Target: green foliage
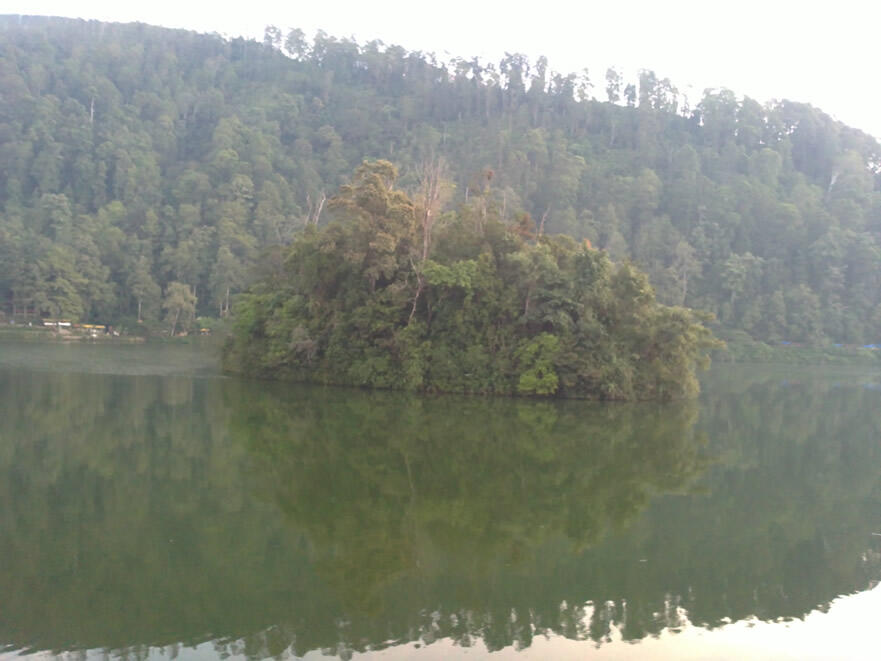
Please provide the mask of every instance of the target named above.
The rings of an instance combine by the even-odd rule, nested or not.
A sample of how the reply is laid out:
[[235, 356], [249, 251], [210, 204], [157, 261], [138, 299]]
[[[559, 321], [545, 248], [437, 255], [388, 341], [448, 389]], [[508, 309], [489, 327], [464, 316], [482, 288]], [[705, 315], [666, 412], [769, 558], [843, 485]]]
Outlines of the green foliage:
[[162, 307], [167, 311], [166, 321], [171, 324], [170, 333], [172, 337], [176, 334], [179, 322], [183, 328], [189, 328], [194, 318], [196, 306], [196, 297], [187, 285], [179, 282], [171, 282], [168, 287]]
[[[286, 245], [306, 228], [324, 225], [334, 210], [324, 201], [366, 157], [398, 163], [401, 189], [414, 192], [416, 227], [430, 218], [439, 225], [424, 239], [435, 260], [453, 269], [444, 252], [477, 261], [485, 235], [441, 238], [441, 225], [468, 222], [494, 233], [490, 217], [517, 224], [523, 238], [565, 233], [607, 251], [617, 263], [629, 259], [647, 273], [660, 302], [712, 312], [725, 326], [764, 341], [876, 343], [881, 339], [881, 149], [874, 138], [840, 123], [809, 105], [787, 101], [763, 105], [725, 90], [709, 91], [690, 108], [670, 82], [646, 70], [629, 82], [613, 69], [606, 72], [604, 101], [591, 98], [588, 72], [565, 76], [515, 53], [494, 64], [462, 60], [447, 63], [394, 46], [338, 40], [321, 33], [310, 44], [300, 31], [270, 29], [263, 44], [150, 27], [17, 16], [0, 18], [0, 84], [4, 92], [0, 129], [0, 309], [17, 316], [60, 315], [105, 322], [127, 317], [159, 318], [158, 296], [172, 281], [187, 284], [198, 296], [198, 313], [224, 317], [273, 246]], [[364, 233], [375, 232], [367, 252], [347, 255], [369, 288], [389, 278], [407, 244], [388, 244], [403, 217], [374, 216], [375, 208], [357, 219]], [[527, 289], [550, 263], [538, 252], [509, 257]], [[428, 186], [426, 165], [443, 158], [449, 180], [441, 187]], [[459, 209], [456, 219], [440, 215], [439, 199]], [[426, 278], [445, 277], [419, 261], [416, 272]]]
[[553, 395], [558, 389], [559, 380], [554, 369], [554, 362], [558, 355], [560, 342], [557, 337], [548, 333], [541, 334], [524, 342], [514, 355], [520, 370], [520, 375], [517, 386], [517, 394], [534, 395]]
[[881, 350], [857, 346], [831, 345], [822, 346], [800, 345], [771, 345], [755, 341], [742, 331], [722, 332], [726, 344], [723, 349], [713, 352], [713, 362], [783, 364], [809, 366], [848, 366], [875, 367], [881, 360]]
[[523, 238], [519, 225], [506, 226], [493, 209], [472, 219], [467, 206], [434, 231], [438, 254], [421, 261], [415, 205], [394, 185], [396, 172], [389, 162], [364, 163], [329, 205], [336, 219], [325, 228], [300, 234], [290, 248], [281, 274], [259, 282], [237, 303], [235, 328], [223, 356], [227, 371], [314, 382], [431, 391], [625, 399], [672, 399], [696, 394], [695, 368], [706, 363], [706, 353], [716, 342], [691, 311], [659, 305], [646, 276], [630, 264], [613, 265], [604, 254], [563, 236]]

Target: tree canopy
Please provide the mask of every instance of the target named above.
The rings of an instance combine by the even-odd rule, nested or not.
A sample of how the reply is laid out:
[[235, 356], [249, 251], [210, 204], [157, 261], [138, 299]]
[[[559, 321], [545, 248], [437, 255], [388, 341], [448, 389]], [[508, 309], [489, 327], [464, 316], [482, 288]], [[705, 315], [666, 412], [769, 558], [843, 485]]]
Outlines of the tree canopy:
[[425, 210], [394, 186], [397, 173], [391, 162], [364, 162], [328, 205], [336, 219], [325, 227], [298, 234], [276, 272], [255, 284], [236, 306], [235, 330], [225, 349], [225, 367], [234, 372], [323, 383], [433, 391], [583, 397], [607, 399], [674, 399], [696, 393], [695, 367], [707, 363], [706, 351], [716, 343], [692, 310], [658, 304], [646, 276], [629, 263], [613, 264], [605, 253], [563, 235], [543, 235], [526, 214], [507, 226], [486, 195], [472, 195], [470, 202], [432, 226], [434, 249], [429, 251]]
[[565, 75], [515, 52], [496, 62], [458, 58], [449, 61], [375, 41], [364, 44], [319, 33], [310, 42], [300, 30], [268, 29], [264, 43], [153, 27], [33, 17], [0, 17], [0, 307], [7, 315], [51, 315], [107, 322], [126, 318], [159, 321], [163, 294], [174, 281], [191, 287], [199, 314], [226, 314], [265, 250], [329, 219], [327, 200], [364, 159], [386, 159], [398, 165], [400, 187], [423, 205], [424, 163], [443, 159], [450, 186], [436, 201], [437, 212], [483, 200], [509, 225], [525, 212], [537, 220], [544, 234], [565, 233], [607, 251], [616, 262], [628, 258], [648, 274], [660, 302], [711, 311], [724, 326], [763, 340], [877, 342], [881, 320], [881, 202], [878, 141], [806, 104], [785, 100], [761, 104], [727, 90], [708, 90], [698, 99], [684, 97], [671, 81], [647, 70], [631, 81], [615, 70]]

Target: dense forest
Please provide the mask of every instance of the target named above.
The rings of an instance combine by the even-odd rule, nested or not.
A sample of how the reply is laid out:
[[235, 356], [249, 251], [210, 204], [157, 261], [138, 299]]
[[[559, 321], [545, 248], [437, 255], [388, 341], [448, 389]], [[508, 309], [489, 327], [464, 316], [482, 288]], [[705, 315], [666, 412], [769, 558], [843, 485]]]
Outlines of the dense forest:
[[263, 264], [264, 275], [242, 296], [236, 311], [234, 328], [224, 348], [224, 368], [237, 373], [321, 383], [430, 391], [610, 399], [672, 399], [694, 395], [699, 390], [694, 369], [708, 364], [707, 351], [718, 344], [693, 310], [658, 304], [646, 276], [627, 262], [614, 266], [605, 253], [565, 235], [547, 236], [523, 213], [516, 224], [508, 227], [486, 200], [438, 218], [442, 185], [439, 166], [427, 167], [418, 202], [394, 187], [398, 172], [388, 160], [362, 163], [353, 177], [328, 204], [336, 219], [321, 230], [311, 228], [297, 236], [288, 250]]
[[417, 192], [426, 161], [448, 163], [445, 210], [494, 208], [503, 223], [518, 224], [526, 213], [543, 232], [587, 239], [617, 262], [630, 260], [648, 273], [659, 302], [711, 311], [724, 327], [770, 341], [867, 343], [877, 341], [881, 314], [881, 150], [875, 139], [805, 104], [788, 101], [761, 103], [726, 90], [709, 90], [699, 99], [686, 99], [669, 80], [647, 71], [628, 81], [616, 70], [562, 74], [514, 52], [494, 63], [471, 59], [438, 60], [435, 56], [374, 42], [360, 44], [320, 32], [310, 41], [298, 30], [267, 28], [264, 43], [143, 26], [29, 17], [0, 17], [0, 308], [7, 317], [51, 316], [103, 322], [158, 324], [166, 316], [187, 327], [195, 315], [225, 316], [268, 246], [288, 243], [310, 225], [324, 225], [332, 214], [326, 203], [364, 159], [387, 159], [400, 169], [399, 188]]

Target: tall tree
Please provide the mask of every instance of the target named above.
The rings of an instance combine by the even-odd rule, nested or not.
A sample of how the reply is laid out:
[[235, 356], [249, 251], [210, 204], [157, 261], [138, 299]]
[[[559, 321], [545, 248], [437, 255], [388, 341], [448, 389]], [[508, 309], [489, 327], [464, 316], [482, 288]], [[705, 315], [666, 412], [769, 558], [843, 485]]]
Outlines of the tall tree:
[[170, 334], [173, 338], [176, 334], [179, 321], [183, 323], [184, 327], [190, 324], [194, 318], [196, 305], [196, 297], [192, 292], [189, 286], [183, 283], [177, 282], [170, 282], [167, 288], [163, 302], [163, 308], [167, 313], [166, 321], [171, 323]]

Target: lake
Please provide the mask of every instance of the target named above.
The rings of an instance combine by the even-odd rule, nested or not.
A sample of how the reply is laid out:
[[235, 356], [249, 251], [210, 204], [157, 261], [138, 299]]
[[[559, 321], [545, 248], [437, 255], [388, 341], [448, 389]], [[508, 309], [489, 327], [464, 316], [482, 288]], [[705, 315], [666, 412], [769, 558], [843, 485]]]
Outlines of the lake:
[[155, 658], [530, 659], [877, 658], [881, 651], [877, 622], [881, 603], [881, 373], [721, 365], [707, 373], [699, 401], [671, 404], [616, 404], [425, 396], [249, 381], [221, 377], [210, 353], [189, 346], [7, 343], [0, 344], [0, 657]]

